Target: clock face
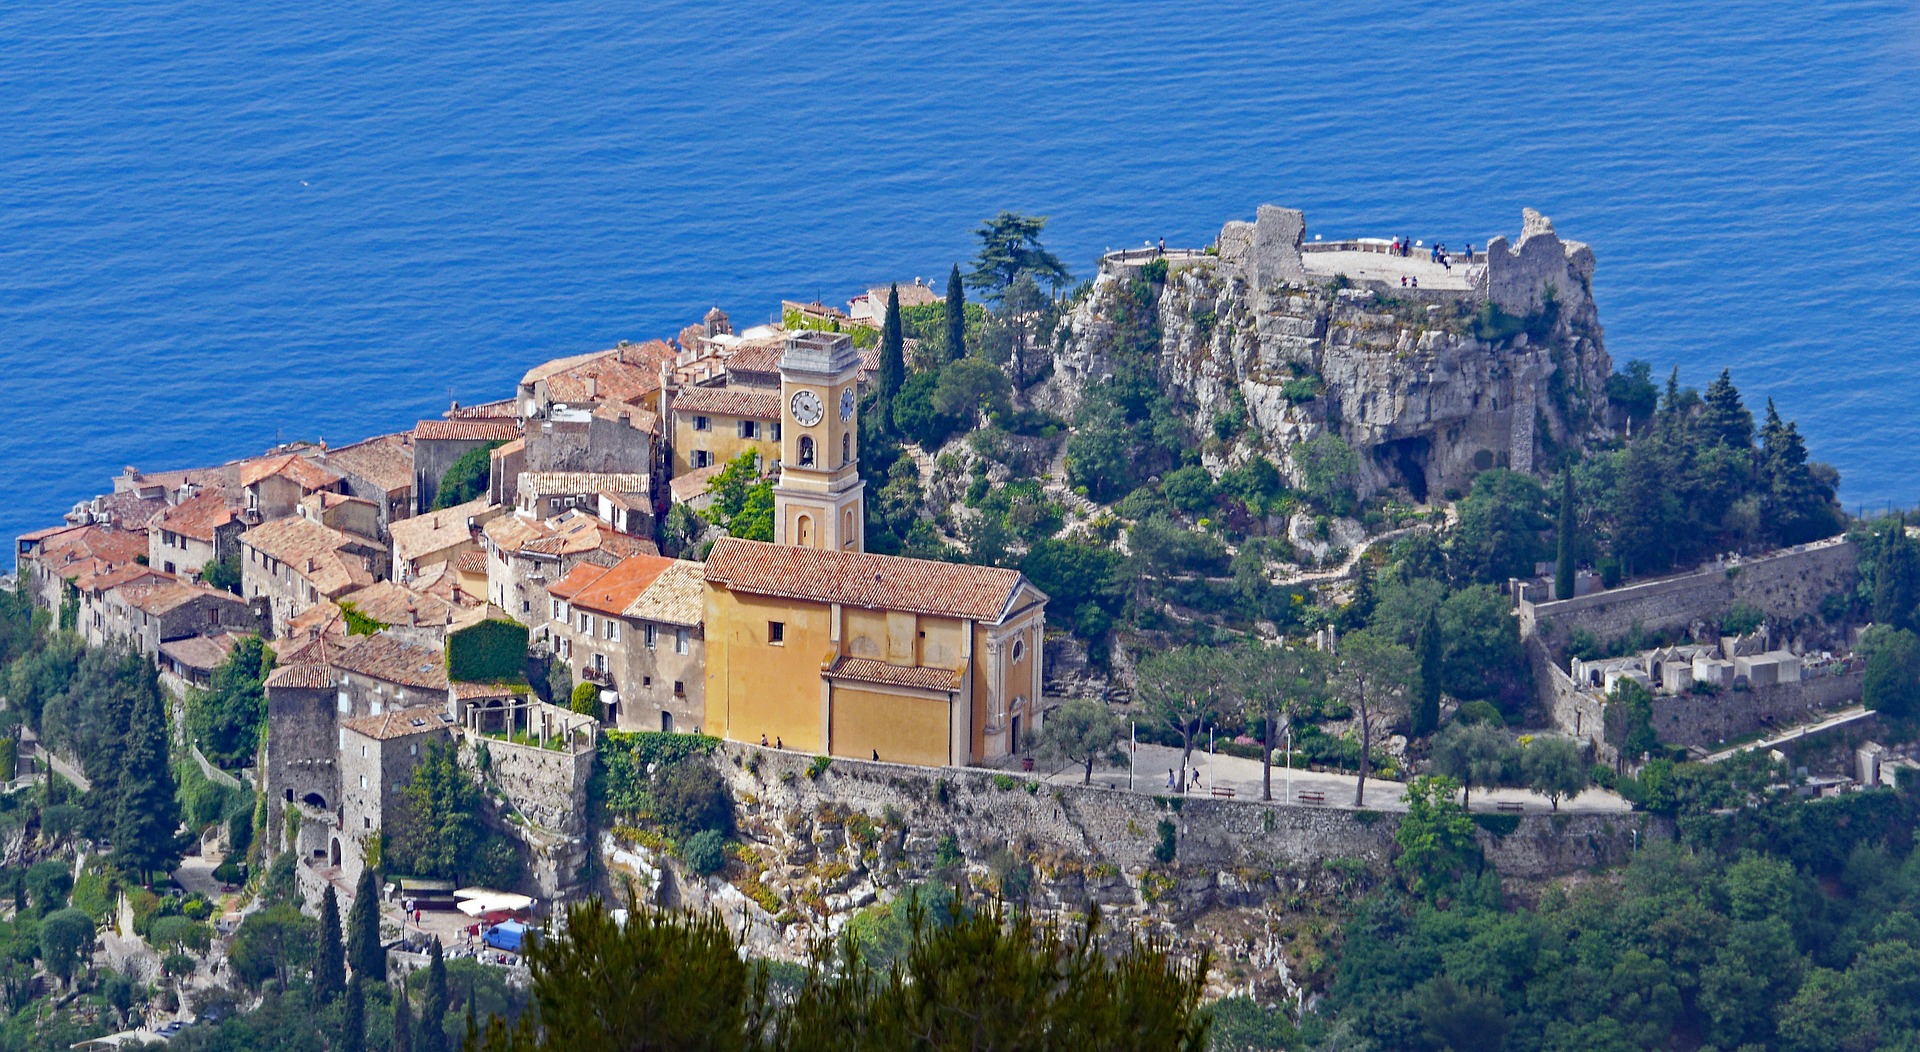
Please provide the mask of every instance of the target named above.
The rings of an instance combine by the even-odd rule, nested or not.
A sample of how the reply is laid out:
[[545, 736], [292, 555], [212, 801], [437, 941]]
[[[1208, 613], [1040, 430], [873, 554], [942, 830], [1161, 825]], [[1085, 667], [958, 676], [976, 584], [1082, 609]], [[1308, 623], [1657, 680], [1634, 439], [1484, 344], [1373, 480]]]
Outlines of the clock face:
[[793, 417], [801, 426], [810, 427], [818, 423], [823, 417], [824, 405], [819, 395], [810, 390], [801, 390], [792, 397], [790, 406]]
[[852, 388], [845, 388], [840, 399], [839, 411], [840, 419], [844, 422], [850, 422], [853, 418], [855, 407], [855, 397]]

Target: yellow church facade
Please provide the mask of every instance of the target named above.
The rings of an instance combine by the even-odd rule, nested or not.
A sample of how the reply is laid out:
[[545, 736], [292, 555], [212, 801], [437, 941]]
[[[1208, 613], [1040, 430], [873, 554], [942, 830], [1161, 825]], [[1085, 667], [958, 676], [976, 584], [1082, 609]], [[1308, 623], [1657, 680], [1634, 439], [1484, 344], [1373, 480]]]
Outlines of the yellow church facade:
[[705, 580], [706, 727], [730, 739], [833, 756], [935, 766], [985, 762], [1020, 752], [1039, 728], [1045, 595], [1015, 570], [865, 554], [863, 488], [858, 472], [857, 353], [843, 333], [791, 333], [781, 363], [781, 467], [775, 489], [775, 543], [721, 538], [708, 555]]

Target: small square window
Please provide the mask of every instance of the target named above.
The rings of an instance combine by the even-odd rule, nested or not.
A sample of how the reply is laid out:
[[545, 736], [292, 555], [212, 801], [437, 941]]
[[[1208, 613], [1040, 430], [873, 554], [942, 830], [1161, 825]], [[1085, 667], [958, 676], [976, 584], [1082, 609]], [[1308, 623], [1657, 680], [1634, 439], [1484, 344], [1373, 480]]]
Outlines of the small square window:
[[370, 830], [371, 828], [371, 822], [370, 817], [363, 817], [363, 828]]
[[673, 692], [675, 696], [685, 696], [684, 681], [675, 680], [674, 683], [674, 688]]
[[643, 676], [643, 687], [651, 686], [651, 676]]
[[711, 424], [710, 417], [703, 415], [697, 415], [693, 417], [693, 430], [702, 432], [710, 430]]
[[769, 644], [784, 644], [784, 622], [769, 621], [767, 634]]

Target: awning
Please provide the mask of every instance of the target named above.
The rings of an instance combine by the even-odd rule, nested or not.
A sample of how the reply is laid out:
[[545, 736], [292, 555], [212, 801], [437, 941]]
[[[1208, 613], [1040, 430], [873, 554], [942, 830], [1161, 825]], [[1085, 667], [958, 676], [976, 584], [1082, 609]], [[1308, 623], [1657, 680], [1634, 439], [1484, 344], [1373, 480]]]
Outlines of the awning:
[[514, 912], [531, 908], [536, 900], [524, 895], [505, 893], [490, 893], [484, 896], [467, 898], [457, 904], [457, 908], [466, 915], [478, 917], [486, 913], [500, 911]]

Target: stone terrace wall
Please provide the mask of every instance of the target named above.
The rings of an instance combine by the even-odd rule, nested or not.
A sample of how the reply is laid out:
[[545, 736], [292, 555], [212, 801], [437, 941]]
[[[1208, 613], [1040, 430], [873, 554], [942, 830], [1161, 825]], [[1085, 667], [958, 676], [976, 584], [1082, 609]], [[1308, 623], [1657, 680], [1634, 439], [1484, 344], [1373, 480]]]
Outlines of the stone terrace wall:
[[1554, 655], [1563, 655], [1575, 630], [1583, 630], [1602, 642], [1625, 635], [1637, 626], [1648, 632], [1687, 627], [1698, 621], [1716, 623], [1739, 600], [1757, 606], [1775, 624], [1817, 614], [1821, 600], [1835, 592], [1852, 589], [1858, 584], [1857, 551], [1853, 542], [1839, 537], [1756, 558], [1711, 565], [1694, 572], [1559, 601], [1520, 604], [1522, 634], [1542, 641]]
[[1800, 681], [1744, 690], [1724, 690], [1712, 695], [1656, 695], [1652, 704], [1652, 727], [1662, 741], [1670, 744], [1707, 747], [1773, 726], [1809, 721], [1819, 713], [1861, 700], [1865, 670], [1861, 668], [1846, 672], [1806, 678]]
[[[971, 769], [934, 769], [838, 759], [817, 780], [806, 777], [810, 757], [725, 742], [715, 762], [738, 796], [789, 814], [812, 815], [823, 806], [861, 812], [880, 822], [890, 809], [906, 821], [905, 852], [932, 851], [940, 836], [953, 835], [970, 861], [980, 861], [1024, 837], [1087, 863], [1108, 863], [1126, 873], [1151, 865], [1161, 819], [1174, 821], [1180, 866], [1231, 875], [1317, 867], [1339, 857], [1381, 866], [1390, 858], [1396, 814], [1249, 801], [1188, 798], [1177, 811], [1166, 798], [1096, 787], [1041, 784], [1032, 794], [1016, 775], [1013, 789], [999, 789], [994, 772]], [[1632, 830], [1646, 828], [1648, 815], [1529, 815], [1520, 818], [1517, 831], [1502, 838], [1479, 834], [1489, 858], [1505, 877], [1547, 878], [1623, 860], [1631, 847]], [[940, 783], [945, 783], [946, 803], [939, 802]]]
[[[491, 761], [484, 777], [487, 784], [503, 793], [516, 811], [543, 829], [575, 838], [586, 834], [586, 794], [595, 759], [595, 749], [573, 752], [547, 749], [495, 739], [485, 739], [476, 743], [485, 745]], [[475, 763], [473, 750], [462, 750], [463, 762]]]

